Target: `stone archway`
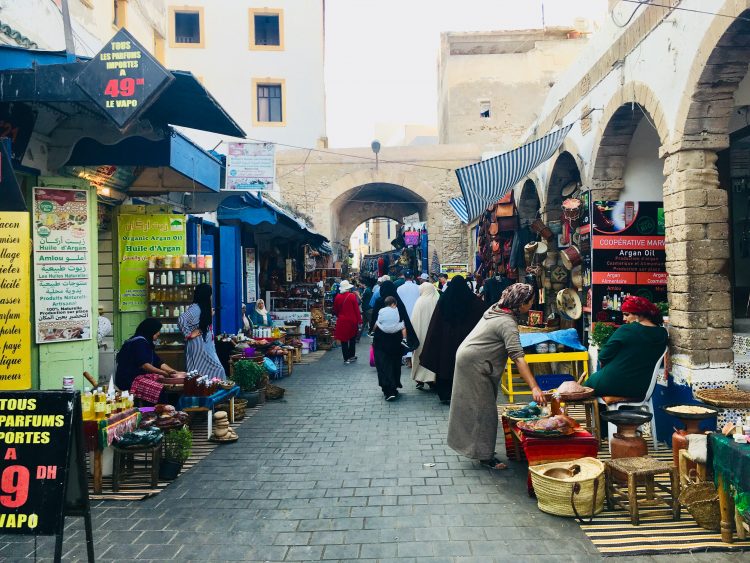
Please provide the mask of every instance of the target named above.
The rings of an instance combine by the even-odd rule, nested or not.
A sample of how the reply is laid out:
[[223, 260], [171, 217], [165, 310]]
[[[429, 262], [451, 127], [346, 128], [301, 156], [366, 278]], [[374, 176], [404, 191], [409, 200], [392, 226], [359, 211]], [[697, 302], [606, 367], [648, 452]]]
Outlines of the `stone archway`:
[[523, 183], [517, 205], [519, 218], [521, 227], [527, 226], [537, 218], [541, 207], [540, 197], [535, 182], [529, 178]]
[[544, 203], [544, 218], [546, 222], [558, 220], [562, 217], [562, 192], [563, 188], [573, 182], [580, 183], [581, 177], [579, 165], [573, 155], [567, 151], [563, 151], [556, 160], [551, 170], [547, 186], [546, 195]]

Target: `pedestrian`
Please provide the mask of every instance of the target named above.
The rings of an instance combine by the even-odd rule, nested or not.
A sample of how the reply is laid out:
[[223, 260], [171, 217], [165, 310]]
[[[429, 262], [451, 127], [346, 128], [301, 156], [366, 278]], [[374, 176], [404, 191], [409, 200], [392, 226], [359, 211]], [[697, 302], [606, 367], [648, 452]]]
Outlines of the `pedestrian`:
[[399, 332], [388, 334], [382, 331], [375, 325], [380, 309], [385, 306], [385, 298], [390, 297], [395, 298], [399, 315], [399, 321], [404, 323], [407, 331], [407, 341], [416, 342], [416, 336], [403, 303], [399, 297], [394, 283], [389, 280], [383, 282], [380, 289], [380, 295], [372, 312], [370, 330], [374, 333], [372, 346], [374, 351], [375, 366], [378, 374], [378, 381], [386, 401], [393, 401], [399, 397], [398, 389], [402, 387], [400, 379], [402, 354], [403, 356], [402, 336]]
[[417, 279], [417, 283], [418, 285], [422, 285], [424, 283], [429, 283], [430, 278], [428, 274], [426, 273], [422, 273]]
[[370, 308], [374, 308], [376, 302], [380, 295], [380, 288], [383, 282], [390, 279], [387, 275], [383, 275], [378, 278], [377, 283], [373, 289], [373, 293], [370, 302]]
[[449, 279], [446, 273], [440, 273], [438, 276], [438, 290], [442, 292], [446, 291], [448, 285]]
[[226, 373], [216, 353], [212, 323], [213, 310], [212, 305], [212, 287], [208, 284], [198, 284], [194, 290], [193, 303], [178, 317], [178, 325], [186, 340], [186, 346], [185, 351], [187, 372], [196, 371], [200, 374], [212, 378], [226, 379]]
[[437, 289], [431, 283], [423, 283], [419, 286], [420, 294], [410, 318], [420, 344], [414, 351], [412, 361], [412, 378], [416, 383], [416, 388], [422, 390], [426, 384], [433, 388], [437, 374], [420, 364], [419, 356], [422, 351], [432, 316], [437, 305], [439, 297]]
[[373, 282], [368, 280], [362, 295], [362, 305], [363, 327], [369, 327], [372, 308], [371, 302], [373, 294]]
[[347, 280], [343, 280], [339, 286], [339, 293], [335, 296], [333, 306], [333, 313], [336, 317], [336, 324], [334, 333], [334, 337], [341, 342], [342, 353], [345, 365], [352, 363], [357, 360], [356, 351], [356, 340], [359, 330], [359, 326], [362, 322], [359, 304], [356, 294], [351, 291], [354, 286]]
[[414, 306], [420, 294], [418, 285], [414, 281], [414, 275], [409, 269], [403, 273], [404, 278], [404, 282], [401, 286], [397, 288], [397, 292], [405, 306], [409, 316], [411, 316]]
[[394, 284], [397, 289], [406, 282], [405, 271], [402, 271], [394, 282]]
[[508, 356], [514, 362], [521, 376], [531, 389], [533, 399], [540, 404], [545, 404], [545, 398], [525, 360], [517, 325], [518, 317], [528, 312], [533, 303], [535, 291], [532, 285], [516, 283], [506, 289], [498, 302], [485, 312], [476, 326], [465, 339], [458, 349], [455, 364], [455, 377], [449, 417], [447, 442], [450, 447], [461, 455], [480, 461], [484, 465], [494, 469], [506, 469], [506, 465], [495, 457], [498, 420], [497, 405], [497, 394], [501, 376], [506, 367]]
[[387, 296], [384, 300], [384, 306], [380, 308], [375, 326], [380, 330], [387, 334], [392, 334], [396, 332], [401, 332], [402, 336], [402, 346], [408, 347], [406, 326], [404, 322], [400, 320], [400, 316], [398, 310], [398, 304], [396, 298]]
[[485, 310], [484, 303], [472, 293], [464, 277], [456, 274], [451, 280], [447, 288], [440, 298], [431, 320], [419, 362], [428, 369], [436, 373], [436, 387], [440, 401], [444, 404], [450, 404], [457, 349], [466, 336], [473, 330]]

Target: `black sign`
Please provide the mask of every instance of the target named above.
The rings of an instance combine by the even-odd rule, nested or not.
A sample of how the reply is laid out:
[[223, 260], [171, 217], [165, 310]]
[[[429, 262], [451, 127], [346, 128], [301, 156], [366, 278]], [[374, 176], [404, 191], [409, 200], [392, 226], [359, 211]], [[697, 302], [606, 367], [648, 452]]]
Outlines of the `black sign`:
[[0, 103], [0, 138], [6, 138], [10, 139], [11, 145], [11, 155], [13, 160], [19, 163], [22, 161], [26, 149], [29, 143], [36, 119], [36, 115], [29, 105], [21, 103], [7, 103]]
[[159, 92], [165, 88], [174, 78], [127, 30], [121, 28], [96, 56], [89, 61], [76, 79], [78, 86], [122, 129], [154, 100]]

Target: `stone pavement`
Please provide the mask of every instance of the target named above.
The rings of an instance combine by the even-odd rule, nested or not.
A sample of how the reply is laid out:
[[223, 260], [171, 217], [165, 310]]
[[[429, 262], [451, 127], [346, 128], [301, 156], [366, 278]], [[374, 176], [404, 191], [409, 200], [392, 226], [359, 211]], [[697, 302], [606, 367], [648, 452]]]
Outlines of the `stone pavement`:
[[[285, 400], [269, 403], [239, 428], [240, 442], [221, 446], [157, 497], [139, 502], [98, 502], [93, 509], [97, 560], [294, 561], [338, 560], [343, 561], [456, 562], [591, 561], [600, 555], [572, 520], [542, 514], [526, 493], [526, 467], [516, 462], [508, 471], [494, 472], [460, 457], [444, 444], [448, 410], [432, 393], [415, 391], [406, 368], [403, 372], [404, 393], [397, 402], [384, 402], [374, 371], [367, 363], [368, 338], [359, 347], [360, 361], [345, 367], [338, 348], [316, 363], [297, 367], [293, 376], [280, 382], [287, 390]], [[34, 557], [34, 540], [0, 536], [0, 562]], [[84, 534], [79, 519], [69, 519], [63, 561], [85, 560]], [[616, 563], [664, 561], [741, 561], [748, 555], [710, 554], [616, 559]], [[53, 549], [51, 538], [39, 538], [37, 558], [50, 561]]]

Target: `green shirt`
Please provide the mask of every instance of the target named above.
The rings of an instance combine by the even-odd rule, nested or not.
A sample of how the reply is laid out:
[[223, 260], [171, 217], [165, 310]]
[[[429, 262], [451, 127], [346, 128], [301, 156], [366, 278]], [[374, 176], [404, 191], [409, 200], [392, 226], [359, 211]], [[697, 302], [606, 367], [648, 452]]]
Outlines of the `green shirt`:
[[644, 398], [648, 390], [656, 363], [666, 349], [668, 338], [667, 332], [664, 328], [647, 326], [636, 322], [626, 324], [618, 328], [600, 351], [598, 358], [603, 367], [588, 378], [585, 385], [594, 388], [596, 396], [619, 396], [637, 399]]

